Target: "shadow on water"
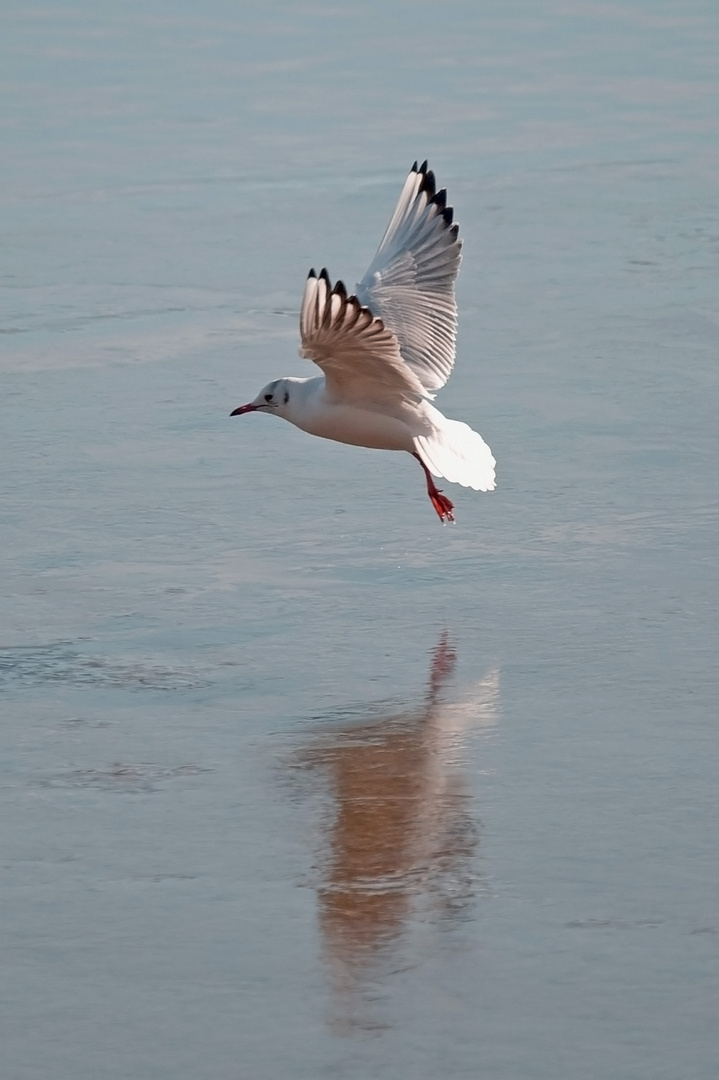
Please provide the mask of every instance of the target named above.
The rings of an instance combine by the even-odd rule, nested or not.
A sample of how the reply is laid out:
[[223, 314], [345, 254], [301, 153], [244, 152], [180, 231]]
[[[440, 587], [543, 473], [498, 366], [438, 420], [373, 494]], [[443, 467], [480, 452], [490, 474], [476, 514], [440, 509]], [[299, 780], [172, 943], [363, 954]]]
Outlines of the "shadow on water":
[[433, 651], [424, 702], [414, 708], [386, 714], [373, 707], [372, 715], [326, 721], [295, 756], [292, 764], [312, 780], [313, 795], [322, 797], [321, 850], [317, 870], [318, 919], [323, 960], [329, 972], [333, 999], [331, 1025], [338, 1032], [387, 1026], [379, 1014], [383, 982], [389, 975], [419, 962], [414, 931], [421, 925], [446, 928], [465, 918], [468, 905], [484, 887], [474, 865], [480, 836], [472, 789], [467, 774], [467, 737], [472, 730], [497, 724], [500, 673], [492, 669], [459, 699], [453, 698], [448, 686], [457, 658], [445, 632]]

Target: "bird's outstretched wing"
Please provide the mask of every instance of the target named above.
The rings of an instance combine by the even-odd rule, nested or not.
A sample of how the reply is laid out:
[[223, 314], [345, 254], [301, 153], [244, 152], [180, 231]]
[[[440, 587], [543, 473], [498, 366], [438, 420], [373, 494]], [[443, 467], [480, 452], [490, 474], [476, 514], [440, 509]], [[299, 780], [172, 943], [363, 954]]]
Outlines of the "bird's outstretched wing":
[[392, 402], [415, 401], [427, 395], [419, 378], [402, 358], [397, 337], [390, 329], [354, 296], [348, 296], [341, 280], [332, 288], [327, 272], [324, 268], [318, 277], [312, 269], [306, 282], [300, 316], [301, 354], [315, 362], [325, 374], [328, 395], [336, 402], [388, 404]]
[[442, 387], [449, 377], [454, 363], [457, 320], [457, 311], [454, 287], [461, 259], [461, 241], [458, 236], [458, 225], [453, 223], [453, 209], [446, 205], [446, 189], [436, 191], [435, 178], [426, 161], [419, 167], [415, 163], [407, 179], [392, 217], [372, 263], [357, 288], [357, 298], [396, 335], [402, 357], [421, 382], [426, 393]]

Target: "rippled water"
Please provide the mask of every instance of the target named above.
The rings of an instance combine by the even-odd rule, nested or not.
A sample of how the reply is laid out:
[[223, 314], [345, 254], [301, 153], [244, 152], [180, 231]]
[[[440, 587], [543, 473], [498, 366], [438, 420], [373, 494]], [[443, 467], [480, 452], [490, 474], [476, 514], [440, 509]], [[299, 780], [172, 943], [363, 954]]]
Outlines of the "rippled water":
[[[228, 2], [95, 5], [7, 5], [2, 18], [2, 444], [2, 622], [0, 626], [3, 1077], [132, 1080], [315, 1077], [708, 1080], [716, 1075], [718, 663], [717, 304], [719, 19], [714, 3], [487, 3], [252, 6]], [[439, 526], [412, 460], [320, 442], [264, 417], [228, 418], [270, 378], [307, 370], [296, 356], [298, 299], [311, 264], [353, 283], [368, 265], [411, 161], [427, 157], [448, 189], [464, 237], [458, 369], [437, 404], [481, 431], [497, 455], [499, 490], [487, 496], [453, 488], [458, 525]]]

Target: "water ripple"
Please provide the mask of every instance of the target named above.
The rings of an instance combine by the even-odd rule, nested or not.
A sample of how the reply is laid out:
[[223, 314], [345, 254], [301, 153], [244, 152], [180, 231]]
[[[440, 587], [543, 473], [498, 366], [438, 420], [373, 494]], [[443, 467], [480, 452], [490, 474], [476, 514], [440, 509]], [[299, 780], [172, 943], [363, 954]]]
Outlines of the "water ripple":
[[14, 646], [0, 649], [0, 692], [18, 684], [22, 686], [38, 686], [54, 683], [77, 687], [170, 691], [194, 689], [208, 685], [206, 680], [191, 672], [148, 664], [109, 661], [105, 658], [81, 653], [66, 643], [54, 643], [41, 646]]

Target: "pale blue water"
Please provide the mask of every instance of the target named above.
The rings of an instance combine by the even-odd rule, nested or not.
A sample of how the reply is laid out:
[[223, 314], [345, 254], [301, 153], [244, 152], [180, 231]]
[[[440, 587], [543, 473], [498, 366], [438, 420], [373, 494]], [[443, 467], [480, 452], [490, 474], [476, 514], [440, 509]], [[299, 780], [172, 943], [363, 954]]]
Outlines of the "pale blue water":
[[[84, 1080], [480, 1077], [485, 1080], [712, 1080], [716, 1076], [719, 913], [718, 551], [719, 10], [713, 2], [519, 3], [260, 5], [221, 2], [96, 5], [6, 4], [1, 17], [2, 300], [2, 623], [0, 627], [3, 1079]], [[448, 189], [465, 239], [458, 369], [437, 404], [480, 430], [498, 457], [499, 489], [489, 497], [452, 487], [459, 524], [440, 527], [412, 460], [324, 443], [264, 417], [228, 418], [271, 377], [310, 372], [296, 356], [298, 298], [311, 264], [353, 283], [364, 273], [412, 160], [427, 157]]]

